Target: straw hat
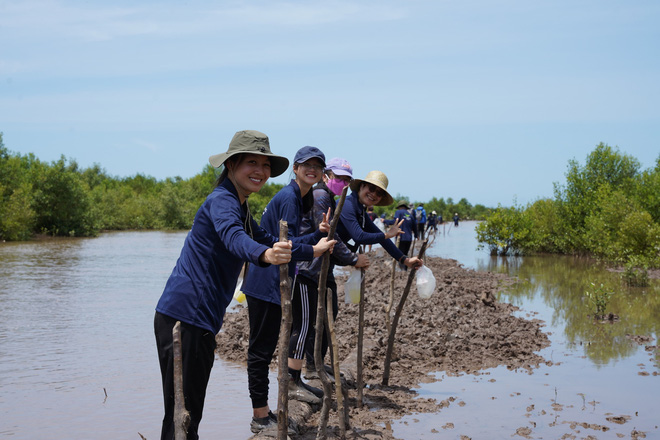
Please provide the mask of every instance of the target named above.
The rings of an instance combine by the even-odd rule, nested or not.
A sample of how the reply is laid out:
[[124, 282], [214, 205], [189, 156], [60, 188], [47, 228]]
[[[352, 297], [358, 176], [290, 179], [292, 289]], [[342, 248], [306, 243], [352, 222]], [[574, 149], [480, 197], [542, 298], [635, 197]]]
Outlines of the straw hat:
[[353, 192], [358, 193], [361, 183], [364, 182], [372, 184], [383, 190], [384, 194], [379, 203], [376, 204], [376, 206], [387, 206], [393, 204], [393, 199], [391, 195], [387, 192], [388, 180], [387, 176], [381, 171], [373, 170], [375, 171], [370, 171], [364, 179], [355, 179], [351, 182], [350, 187]]
[[218, 168], [229, 158], [237, 154], [245, 153], [261, 155], [269, 157], [271, 164], [271, 177], [275, 177], [284, 173], [287, 169], [289, 165], [289, 160], [284, 157], [275, 155], [271, 152], [267, 135], [255, 130], [244, 130], [236, 133], [230, 143], [227, 152], [210, 156], [209, 161], [212, 166]]

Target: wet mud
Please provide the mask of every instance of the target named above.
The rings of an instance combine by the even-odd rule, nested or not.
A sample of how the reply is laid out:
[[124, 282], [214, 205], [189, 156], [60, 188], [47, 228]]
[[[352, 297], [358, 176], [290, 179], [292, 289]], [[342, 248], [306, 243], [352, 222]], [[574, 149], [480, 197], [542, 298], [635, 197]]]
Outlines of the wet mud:
[[[418, 297], [414, 281], [397, 326], [388, 386], [382, 385], [388, 334], [385, 308], [389, 301], [392, 268], [391, 259], [371, 253], [372, 263], [365, 276], [365, 317], [363, 360], [364, 401], [361, 409], [357, 406], [355, 383], [358, 328], [358, 305], [343, 303], [343, 284], [349, 274], [337, 277], [340, 302], [340, 309], [336, 324], [341, 370], [347, 382], [350, 425], [347, 438], [394, 439], [389, 423], [409, 414], [436, 412], [448, 406], [465, 404], [452, 397], [442, 401], [421, 398], [414, 389], [419, 383], [436, 381], [435, 371], [450, 375], [469, 373], [503, 365], [510, 369], [523, 369], [531, 371], [543, 363], [552, 363], [536, 353], [550, 344], [548, 337], [542, 330], [542, 321], [514, 316], [515, 306], [497, 301], [496, 293], [517, 281], [502, 274], [486, 273], [465, 269], [454, 260], [431, 257], [424, 259], [436, 277], [436, 288], [429, 300]], [[222, 331], [217, 336], [219, 356], [226, 360], [245, 363], [249, 334], [247, 309], [239, 307], [235, 313], [227, 313]], [[319, 409], [291, 400], [289, 408], [290, 416], [298, 423], [301, 435], [297, 438], [310, 439], [316, 437]], [[393, 316], [408, 280], [408, 273], [397, 268], [394, 279], [394, 300], [389, 315]], [[336, 407], [332, 408], [328, 428], [328, 439], [339, 435]], [[271, 384], [271, 394], [276, 392], [276, 384]], [[278, 362], [275, 356], [271, 365], [274, 369]]]

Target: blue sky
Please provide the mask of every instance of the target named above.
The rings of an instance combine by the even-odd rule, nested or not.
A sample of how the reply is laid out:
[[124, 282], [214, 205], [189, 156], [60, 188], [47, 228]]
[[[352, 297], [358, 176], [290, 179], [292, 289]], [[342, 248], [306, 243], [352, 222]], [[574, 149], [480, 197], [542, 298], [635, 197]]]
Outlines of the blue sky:
[[[388, 174], [391, 192], [416, 200], [451, 197], [489, 206], [522, 204], [553, 195], [553, 182], [563, 182], [569, 159], [583, 160], [601, 141], [639, 159], [643, 168], [653, 167], [660, 151], [660, 2], [595, 0], [513, 1], [484, 0], [332, 1], [142, 1], [0, 0], [0, 129], [7, 149], [51, 161], [63, 155], [86, 167], [98, 162], [111, 175], [122, 177], [141, 173], [161, 179], [174, 176], [191, 177], [201, 171], [210, 155], [224, 151], [236, 130], [257, 129], [269, 135], [273, 152], [290, 158], [304, 145], [318, 146], [329, 157], [341, 156], [351, 161], [357, 178], [376, 168]], [[289, 173], [273, 181], [288, 182]]]

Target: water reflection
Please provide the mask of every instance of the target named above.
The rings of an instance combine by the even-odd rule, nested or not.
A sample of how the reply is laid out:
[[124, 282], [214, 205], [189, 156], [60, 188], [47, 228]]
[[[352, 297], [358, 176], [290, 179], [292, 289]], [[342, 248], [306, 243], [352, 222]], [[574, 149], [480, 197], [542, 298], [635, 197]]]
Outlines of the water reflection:
[[[637, 348], [625, 335], [650, 335], [657, 338], [660, 321], [660, 286], [656, 279], [648, 288], [633, 288], [624, 286], [618, 274], [607, 271], [603, 265], [589, 259], [554, 256], [534, 256], [521, 258], [507, 258], [495, 257], [479, 265], [478, 269], [515, 275], [522, 281], [499, 295], [501, 300], [519, 305], [540, 300], [552, 313], [550, 324], [554, 327], [563, 329], [565, 340], [571, 344], [582, 344], [587, 357], [598, 365], [621, 359], [636, 352]], [[616, 293], [611, 298], [606, 311], [619, 316], [619, 323], [601, 323], [593, 319], [594, 306], [585, 299], [584, 292], [593, 289], [592, 282]]]

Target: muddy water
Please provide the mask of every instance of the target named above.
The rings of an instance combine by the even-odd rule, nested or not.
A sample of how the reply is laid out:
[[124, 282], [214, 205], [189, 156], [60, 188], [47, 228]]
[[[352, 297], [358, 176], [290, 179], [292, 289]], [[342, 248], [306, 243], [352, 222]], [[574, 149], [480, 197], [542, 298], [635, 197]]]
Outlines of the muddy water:
[[[105, 234], [93, 239], [65, 239], [41, 242], [0, 244], [0, 439], [139, 438], [138, 432], [150, 440], [158, 438], [161, 413], [160, 381], [152, 330], [153, 309], [180, 250], [186, 232], [131, 232]], [[634, 429], [645, 432], [648, 438], [659, 437], [660, 387], [657, 359], [625, 335], [652, 335], [651, 345], [656, 345], [660, 313], [658, 285], [612, 298], [611, 311], [621, 316], [620, 323], [594, 326], [585, 316], [582, 294], [589, 282], [615, 282], [614, 276], [593, 265], [570, 259], [555, 258], [493, 259], [475, 250], [473, 222], [439, 231], [433, 254], [453, 258], [476, 270], [505, 271], [528, 281], [500, 297], [519, 306], [522, 314], [545, 320], [553, 343], [542, 355], [555, 362], [530, 374], [498, 368], [477, 376], [446, 377], [419, 390], [422, 395], [453, 401], [438, 414], [410, 416], [391, 424], [395, 435], [401, 438], [460, 438], [462, 434], [476, 439], [517, 438], [529, 431], [529, 438], [560, 438], [563, 434], [600, 438], [630, 438]], [[250, 406], [243, 367], [216, 360], [200, 432], [202, 438], [244, 439], [249, 437]], [[611, 416], [631, 417], [623, 424], [606, 421]], [[594, 426], [607, 427], [609, 432], [598, 431]]]
[[[503, 367], [485, 371], [480, 375], [449, 377], [439, 374], [440, 381], [422, 386], [419, 391], [422, 396], [448, 401], [450, 405], [437, 414], [408, 416], [392, 424], [394, 436], [407, 439], [456, 439], [468, 437], [474, 439], [549, 438], [637, 438], [634, 432], [642, 432], [649, 438], [660, 438], [660, 360], [655, 352], [645, 350], [645, 346], [657, 345], [660, 326], [660, 284], [656, 279], [649, 288], [624, 288], [618, 275], [607, 271], [592, 261], [563, 257], [497, 258], [474, 250], [477, 244], [472, 223], [460, 223], [459, 228], [447, 227], [437, 234], [432, 254], [456, 259], [470, 269], [507, 273], [523, 281], [511, 290], [500, 294], [499, 299], [519, 306], [521, 315], [545, 321], [552, 345], [540, 353], [554, 365], [542, 367], [530, 374], [524, 371], [510, 371]], [[620, 315], [617, 323], [594, 323], [590, 315], [594, 307], [584, 299], [584, 292], [593, 288], [591, 282], [616, 291], [606, 311]], [[651, 336], [640, 345], [630, 335]]]
[[[182, 246], [185, 232], [132, 232], [104, 234], [95, 239], [63, 239], [41, 242], [0, 244], [0, 439], [140, 439], [138, 432], [150, 440], [159, 438], [162, 413], [161, 386], [153, 333], [154, 308]], [[244, 368], [217, 360], [211, 379], [206, 416], [201, 428], [202, 438], [248, 438], [251, 413]]]

